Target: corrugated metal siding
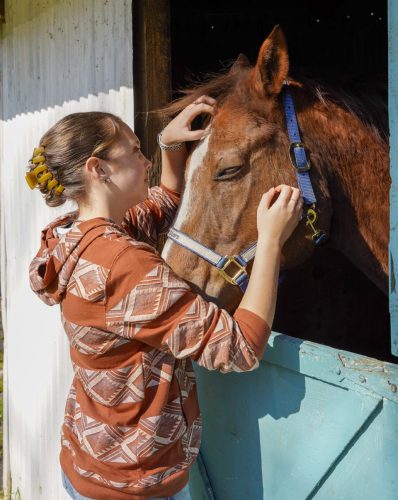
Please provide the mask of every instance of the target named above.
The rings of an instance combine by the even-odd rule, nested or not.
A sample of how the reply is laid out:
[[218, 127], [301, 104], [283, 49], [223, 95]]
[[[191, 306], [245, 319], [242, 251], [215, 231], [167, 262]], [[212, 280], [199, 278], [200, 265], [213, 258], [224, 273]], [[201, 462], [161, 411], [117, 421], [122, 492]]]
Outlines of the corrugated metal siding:
[[69, 498], [62, 488], [58, 456], [60, 430], [66, 397], [72, 376], [67, 339], [60, 322], [58, 306], [51, 308], [41, 303], [28, 286], [28, 264], [38, 249], [41, 229], [48, 221], [73, 207], [67, 206], [51, 209], [44, 204], [39, 192], [29, 190], [24, 179], [26, 162], [42, 134], [60, 118], [71, 112], [91, 110], [107, 110], [118, 115], [133, 127], [132, 29], [131, 0], [89, 0], [82, 2], [75, 0], [59, 2], [55, 0], [7, 0], [5, 6], [7, 22], [1, 28], [0, 50], [1, 102], [0, 142], [1, 148], [1, 226], [2, 248], [1, 262], [3, 307], [5, 334], [5, 405], [4, 482], [11, 471], [13, 494], [19, 489], [22, 500]]

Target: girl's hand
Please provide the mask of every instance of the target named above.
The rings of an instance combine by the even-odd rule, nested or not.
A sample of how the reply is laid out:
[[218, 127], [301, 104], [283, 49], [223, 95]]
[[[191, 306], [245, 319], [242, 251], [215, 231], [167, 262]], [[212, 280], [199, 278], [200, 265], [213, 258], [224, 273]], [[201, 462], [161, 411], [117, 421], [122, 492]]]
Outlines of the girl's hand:
[[259, 240], [262, 239], [271, 240], [280, 246], [281, 249], [298, 224], [303, 214], [303, 201], [299, 189], [286, 185], [280, 185], [272, 188], [263, 195], [257, 209], [257, 223], [259, 236]]
[[162, 143], [169, 145], [174, 143], [199, 140], [206, 135], [207, 131], [202, 129], [193, 131], [191, 131], [191, 123], [196, 117], [203, 113], [208, 113], [213, 116], [215, 112], [215, 108], [216, 100], [207, 95], [203, 95], [185, 108], [164, 128], [161, 139]]

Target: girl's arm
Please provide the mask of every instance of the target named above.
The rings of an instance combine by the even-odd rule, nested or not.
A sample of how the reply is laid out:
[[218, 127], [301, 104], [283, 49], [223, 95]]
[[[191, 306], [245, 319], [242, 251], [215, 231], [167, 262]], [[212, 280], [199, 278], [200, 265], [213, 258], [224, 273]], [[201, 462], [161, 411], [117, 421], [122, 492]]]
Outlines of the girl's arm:
[[169, 151], [162, 150], [161, 157], [162, 165], [161, 184], [173, 191], [180, 193], [182, 188], [183, 181], [186, 161], [188, 155], [185, 143], [184, 142], [179, 150]]
[[[154, 250], [143, 244], [127, 245], [113, 261], [107, 282], [105, 295], [107, 299], [105, 313], [106, 329], [131, 340], [139, 341], [163, 351], [168, 351], [175, 357], [180, 359], [191, 357], [200, 365], [211, 370], [217, 369], [223, 372], [236, 371], [248, 371], [257, 367], [266, 346], [270, 333], [274, 314], [281, 248], [299, 222], [302, 210], [302, 202], [299, 189], [284, 185], [268, 190], [259, 204], [257, 215], [259, 232], [258, 247], [248, 288], [237, 310], [232, 316], [225, 310], [193, 293], [187, 283], [175, 274]], [[278, 200], [273, 201], [278, 193]]]
[[248, 286], [239, 307], [248, 309], [262, 318], [272, 327], [275, 312], [281, 254], [282, 248], [301, 219], [303, 202], [299, 189], [286, 185], [281, 185], [272, 188], [263, 195], [257, 211], [258, 240], [256, 253], [251, 275]]
[[170, 267], [149, 247], [141, 243], [137, 245], [126, 246], [113, 262], [106, 285], [106, 293], [107, 301], [105, 311], [106, 330], [130, 340], [138, 341], [162, 351], [168, 352], [178, 359], [190, 357], [200, 365], [210, 370], [218, 370], [222, 372], [234, 371], [238, 372], [251, 370], [257, 367], [262, 356], [271, 330], [265, 320], [249, 310], [238, 308], [232, 316], [225, 310], [193, 293], [187, 283], [176, 275]]

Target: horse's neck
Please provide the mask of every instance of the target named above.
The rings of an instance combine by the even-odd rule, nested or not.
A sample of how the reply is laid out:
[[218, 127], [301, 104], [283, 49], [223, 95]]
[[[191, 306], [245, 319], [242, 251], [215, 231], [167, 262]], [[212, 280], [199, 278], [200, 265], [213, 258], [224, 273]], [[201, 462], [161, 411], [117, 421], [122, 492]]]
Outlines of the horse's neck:
[[340, 251], [374, 282], [379, 288], [388, 294], [388, 251], [389, 229], [389, 189], [390, 185], [388, 147], [353, 115], [337, 107], [328, 109], [329, 120], [326, 124], [323, 116], [319, 124], [324, 130], [322, 135], [321, 144], [315, 146], [322, 156], [322, 168], [326, 171], [333, 209], [333, 217], [330, 232], [330, 244]]

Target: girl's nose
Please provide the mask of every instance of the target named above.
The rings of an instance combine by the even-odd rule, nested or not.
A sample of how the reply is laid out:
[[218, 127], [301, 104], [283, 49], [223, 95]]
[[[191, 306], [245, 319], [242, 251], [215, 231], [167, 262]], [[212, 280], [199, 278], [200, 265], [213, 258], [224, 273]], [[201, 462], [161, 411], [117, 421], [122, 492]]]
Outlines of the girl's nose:
[[147, 159], [146, 166], [146, 170], [149, 171], [152, 167], [152, 162], [148, 160]]

